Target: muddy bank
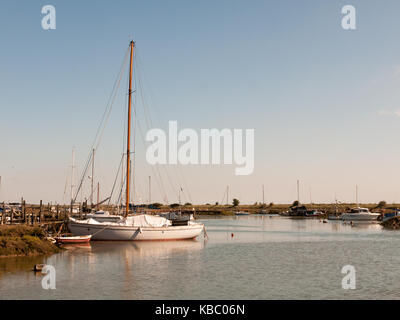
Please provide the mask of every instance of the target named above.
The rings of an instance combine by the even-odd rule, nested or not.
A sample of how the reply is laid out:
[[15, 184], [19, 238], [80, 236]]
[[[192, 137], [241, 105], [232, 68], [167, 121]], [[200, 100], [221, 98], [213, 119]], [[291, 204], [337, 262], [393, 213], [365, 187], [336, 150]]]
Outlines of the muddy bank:
[[400, 216], [397, 216], [390, 219], [383, 222], [382, 221], [382, 226], [389, 229], [400, 229]]

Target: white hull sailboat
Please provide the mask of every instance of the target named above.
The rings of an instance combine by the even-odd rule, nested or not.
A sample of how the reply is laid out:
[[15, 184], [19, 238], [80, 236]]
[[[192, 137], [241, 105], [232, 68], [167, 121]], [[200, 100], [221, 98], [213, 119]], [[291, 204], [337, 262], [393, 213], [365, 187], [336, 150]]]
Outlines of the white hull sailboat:
[[[111, 240], [118, 241], [125, 240], [129, 241], [150, 240], [178, 240], [193, 239], [200, 235], [204, 229], [204, 224], [186, 220], [184, 225], [181, 223], [174, 225], [174, 221], [162, 217], [143, 214], [136, 214], [130, 215], [129, 209], [130, 207], [130, 192], [129, 188], [130, 184], [130, 144], [132, 91], [133, 52], [135, 44], [132, 40], [130, 43], [130, 63], [129, 86], [128, 115], [128, 121], [126, 159], [126, 195], [125, 212], [123, 216], [114, 220], [112, 215], [110, 216], [105, 213], [91, 215], [88, 219], [80, 220], [69, 217], [68, 226], [72, 234], [79, 236], [82, 235], [91, 235], [91, 240]], [[96, 218], [102, 216], [101, 220]]]
[[[102, 240], [125, 241], [156, 240], [160, 241], [165, 240], [178, 240], [193, 239], [200, 235], [204, 229], [204, 225], [202, 224], [189, 221], [187, 225], [181, 226], [173, 226], [169, 220], [161, 217], [146, 215], [134, 215], [115, 223], [105, 222], [99, 222], [93, 219], [79, 220], [72, 218], [69, 219], [68, 226], [71, 232], [75, 235], [92, 235], [91, 240]], [[146, 221], [151, 220], [151, 222]]]

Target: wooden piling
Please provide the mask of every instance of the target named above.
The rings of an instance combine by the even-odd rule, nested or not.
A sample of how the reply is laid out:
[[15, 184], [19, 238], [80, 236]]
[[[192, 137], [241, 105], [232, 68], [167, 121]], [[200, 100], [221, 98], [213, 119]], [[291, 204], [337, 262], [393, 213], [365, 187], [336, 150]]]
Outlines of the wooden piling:
[[22, 223], [26, 223], [26, 207], [25, 200], [23, 200], [22, 205]]
[[39, 215], [39, 224], [42, 220], [42, 200], [40, 200], [40, 204]]
[[3, 201], [2, 206], [2, 208], [3, 212], [2, 210], [1, 221], [1, 225], [5, 224], [4, 223], [5, 211], [5, 204]]

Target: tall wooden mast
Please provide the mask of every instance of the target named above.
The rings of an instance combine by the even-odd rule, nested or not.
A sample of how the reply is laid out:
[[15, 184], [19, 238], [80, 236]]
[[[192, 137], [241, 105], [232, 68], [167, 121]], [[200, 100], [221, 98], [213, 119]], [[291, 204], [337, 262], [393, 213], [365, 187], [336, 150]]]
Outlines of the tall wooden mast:
[[133, 65], [133, 50], [135, 45], [134, 41], [130, 41], [130, 67], [129, 84], [129, 88], [128, 111], [128, 119], [127, 142], [127, 153], [126, 184], [126, 209], [125, 216], [127, 216], [129, 212], [130, 194], [130, 189], [129, 191], [130, 185], [130, 146], [131, 124], [131, 107], [132, 97], [131, 99], [132, 91], [132, 77], [133, 71], [132, 73]]

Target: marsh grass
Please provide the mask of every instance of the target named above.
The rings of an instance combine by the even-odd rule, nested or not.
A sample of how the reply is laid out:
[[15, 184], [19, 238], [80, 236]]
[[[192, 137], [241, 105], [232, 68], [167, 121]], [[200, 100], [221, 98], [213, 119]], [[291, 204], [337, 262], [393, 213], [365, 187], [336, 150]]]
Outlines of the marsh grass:
[[46, 240], [45, 232], [39, 227], [35, 226], [12, 225], [10, 226], [0, 226], [0, 257], [9, 256], [25, 256], [47, 254], [59, 252], [60, 250], [57, 246]]

